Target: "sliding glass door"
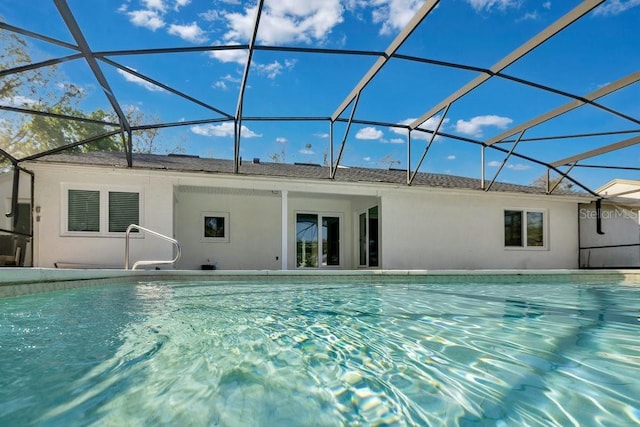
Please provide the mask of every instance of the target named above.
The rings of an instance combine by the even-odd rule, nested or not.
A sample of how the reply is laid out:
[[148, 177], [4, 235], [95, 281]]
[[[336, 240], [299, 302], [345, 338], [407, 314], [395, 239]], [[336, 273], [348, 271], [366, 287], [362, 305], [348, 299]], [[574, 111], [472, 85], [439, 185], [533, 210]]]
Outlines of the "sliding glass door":
[[358, 216], [359, 232], [359, 267], [379, 267], [379, 229], [378, 206], [374, 206], [363, 212]]
[[335, 215], [328, 215], [312, 213], [298, 213], [296, 217], [296, 266], [300, 268], [340, 267], [341, 263], [340, 242], [340, 217]]

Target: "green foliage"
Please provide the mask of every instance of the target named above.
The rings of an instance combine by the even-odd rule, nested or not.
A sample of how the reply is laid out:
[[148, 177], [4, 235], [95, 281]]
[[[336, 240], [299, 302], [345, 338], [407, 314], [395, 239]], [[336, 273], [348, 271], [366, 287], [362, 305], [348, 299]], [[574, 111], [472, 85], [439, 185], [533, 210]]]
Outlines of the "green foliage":
[[[24, 71], [8, 73], [0, 79], [0, 105], [41, 112], [45, 114], [0, 111], [0, 149], [18, 159], [63, 147], [69, 146], [68, 151], [77, 152], [100, 151], [120, 151], [124, 149], [123, 136], [118, 134], [98, 139], [82, 145], [73, 145], [118, 129], [120, 121], [114, 112], [100, 109], [87, 113], [80, 108], [80, 104], [86, 96], [86, 92], [81, 86], [68, 82], [55, 66], [40, 67]], [[10, 70], [33, 64], [27, 41], [18, 35], [9, 31], [0, 30], [0, 70]], [[133, 132], [133, 148], [135, 152], [151, 153], [157, 151], [157, 129], [153, 128]], [[126, 118], [132, 126], [160, 120], [146, 115], [134, 107], [125, 108]], [[178, 146], [171, 151], [182, 151], [182, 147]], [[74, 120], [66, 117], [91, 120]]]

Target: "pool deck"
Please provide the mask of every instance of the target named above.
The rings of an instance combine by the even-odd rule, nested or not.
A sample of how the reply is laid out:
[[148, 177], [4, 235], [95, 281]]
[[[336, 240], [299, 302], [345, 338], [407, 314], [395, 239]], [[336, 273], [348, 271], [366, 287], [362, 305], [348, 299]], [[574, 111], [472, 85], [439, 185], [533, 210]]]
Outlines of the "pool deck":
[[63, 269], [31, 268], [0, 268], [0, 298], [112, 283], [122, 283], [134, 281], [161, 280], [220, 280], [234, 278], [238, 279], [254, 277], [271, 278], [287, 278], [324, 276], [350, 278], [375, 277], [381, 276], [399, 278], [424, 276], [433, 282], [444, 283], [464, 282], [470, 280], [483, 283], [520, 283], [524, 282], [539, 283], [585, 283], [589, 282], [608, 283], [640, 284], [640, 270], [480, 270], [301, 270], [214, 270], [210, 271], [192, 270], [135, 270], [113, 269]]

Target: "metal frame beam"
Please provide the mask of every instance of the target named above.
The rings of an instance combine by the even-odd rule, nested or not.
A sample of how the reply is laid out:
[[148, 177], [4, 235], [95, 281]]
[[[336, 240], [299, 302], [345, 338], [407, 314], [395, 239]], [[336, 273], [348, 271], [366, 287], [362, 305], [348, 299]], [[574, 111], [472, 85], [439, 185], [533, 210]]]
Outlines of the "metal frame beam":
[[[94, 76], [102, 88], [106, 96], [120, 121], [122, 130], [130, 133], [130, 125], [112, 90], [97, 61], [93, 54], [85, 37], [65, 0], [53, 0], [62, 18], [77, 44], [80, 51], [84, 57]], [[132, 158], [131, 147], [124, 146], [127, 157], [128, 166], [132, 167]]]
[[[616, 81], [606, 85], [586, 95], [582, 98], [568, 103], [550, 111], [502, 133], [486, 141], [486, 145], [492, 145], [526, 129], [536, 126], [568, 112], [587, 103], [612, 93], [625, 87], [640, 81], [640, 71], [630, 74]], [[633, 122], [640, 123], [640, 121], [633, 119]]]
[[47, 60], [39, 62], [4, 70], [0, 70], [0, 78], [11, 74], [29, 71], [44, 67], [56, 65], [64, 62], [73, 60], [78, 59], [83, 57], [82, 53], [78, 53], [66, 56]]
[[550, 165], [555, 167], [567, 165], [578, 161], [604, 154], [634, 145], [640, 143], [640, 136], [636, 136], [619, 142], [607, 145], [585, 152], [572, 156], [550, 163]]
[[73, 50], [78, 51], [80, 50], [78, 46], [35, 32], [11, 25], [4, 22], [0, 22], [0, 28], [36, 39], [63, 47]]
[[[424, 150], [422, 155], [416, 167], [416, 169], [411, 176], [408, 182], [408, 185], [411, 185], [415, 178], [429, 150], [437, 135], [440, 128], [443, 123], [446, 116], [449, 110], [450, 104], [446, 106], [445, 110], [440, 119], [436, 127], [431, 135], [430, 139]], [[408, 163], [408, 173], [410, 172], [410, 168]], [[410, 135], [411, 131], [408, 131], [408, 135]]]
[[[330, 178], [333, 179], [335, 178], [335, 175], [339, 166], [346, 142], [351, 126], [353, 122], [353, 117], [355, 113], [359, 101], [360, 93], [358, 93], [354, 101], [352, 109], [351, 114], [347, 122], [347, 127], [343, 138], [341, 144], [338, 156], [335, 162], [335, 167], [332, 162], [332, 167], [330, 172], [331, 174]], [[334, 124], [334, 121], [330, 122]]]
[[495, 64], [489, 69], [492, 74], [482, 74], [477, 77], [436, 105], [409, 125], [413, 129], [417, 128], [439, 111], [446, 105], [452, 103], [461, 98], [482, 84], [489, 79], [495, 74], [503, 70], [567, 27], [606, 0], [585, 0], [582, 3], [529, 40]]
[[117, 123], [114, 123], [93, 119], [82, 117], [72, 116], [49, 112], [22, 108], [9, 106], [4, 106], [0, 105], [0, 110], [9, 111], [24, 114], [43, 116], [60, 119], [90, 123], [101, 125], [110, 126], [121, 126]]
[[404, 42], [413, 32], [426, 17], [436, 6], [440, 0], [427, 0], [407, 24], [386, 49], [383, 56], [377, 60], [362, 78], [358, 84], [353, 88], [351, 92], [343, 101], [331, 116], [331, 120], [334, 121], [343, 113], [348, 106], [360, 93], [365, 87], [388, 61]]
[[240, 165], [240, 150], [242, 123], [242, 116], [245, 90], [251, 64], [261, 16], [264, 2], [264, 0], [258, 0], [252, 35], [248, 47], [248, 52], [241, 83], [239, 93], [234, 121], [234, 173], [238, 173]]
[[520, 141], [520, 138], [524, 135], [525, 131], [524, 129], [517, 140], [516, 140], [504, 159], [494, 177], [487, 187], [483, 190], [487, 192], [491, 189], [497, 178], [506, 164], [509, 158], [510, 158], [514, 151]]
[[117, 129], [115, 130], [98, 135], [76, 142], [68, 144], [43, 152], [35, 154], [19, 159], [20, 162], [32, 160], [52, 154], [59, 153], [66, 150], [93, 142], [98, 140], [116, 135], [121, 134], [121, 129]]
[[135, 76], [156, 86], [181, 97], [187, 100], [219, 114], [229, 119], [234, 119], [232, 115], [203, 102], [184, 93], [136, 71], [128, 67], [106, 58], [100, 58], [100, 60], [112, 66]]
[[549, 169], [547, 169], [547, 194], [551, 194], [569, 174], [577, 164], [577, 162], [573, 164], [565, 171], [566, 172], [561, 173], [560, 178], [550, 189], [550, 178]]

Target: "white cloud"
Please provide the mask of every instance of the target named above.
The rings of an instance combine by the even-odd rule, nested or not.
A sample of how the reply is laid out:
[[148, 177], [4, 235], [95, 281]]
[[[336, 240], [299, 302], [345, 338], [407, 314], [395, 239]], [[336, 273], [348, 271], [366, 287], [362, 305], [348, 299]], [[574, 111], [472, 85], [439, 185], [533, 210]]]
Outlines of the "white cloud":
[[[296, 42], [308, 43], [325, 39], [334, 27], [343, 21], [343, 9], [339, 0], [281, 0], [266, 3], [261, 15], [259, 31], [257, 35], [259, 42], [269, 44], [278, 44]], [[227, 20], [228, 30], [224, 37], [224, 41], [241, 40], [246, 43], [251, 38], [256, 11], [256, 6], [246, 8], [243, 12], [224, 13], [224, 16]]]
[[551, 8], [551, 1], [547, 1], [543, 3], [542, 7], [547, 10], [550, 10]]
[[493, 115], [485, 115], [483, 116], [477, 116], [468, 121], [462, 120], [463, 119], [457, 121], [455, 127], [457, 132], [476, 137], [482, 137], [482, 132], [484, 127], [491, 126], [496, 127], [500, 129], [504, 129], [514, 121], [508, 117], [504, 117]]
[[211, 21], [216, 21], [224, 19], [223, 15], [216, 9], [212, 9], [199, 14], [199, 15], [203, 20], [213, 22]]
[[192, 1], [190, 0], [175, 0], [174, 10], [177, 11], [182, 7], [186, 6], [187, 5]]
[[[433, 131], [437, 128], [439, 121], [440, 123], [441, 116], [437, 115], [430, 118], [418, 127], [418, 129], [428, 130]], [[430, 140], [431, 136], [431, 133], [421, 132], [413, 132], [411, 135], [412, 139]], [[408, 128], [392, 127], [389, 129], [396, 134], [407, 136]], [[414, 122], [417, 118], [409, 118], [402, 121], [397, 124], [404, 125], [408, 125]], [[449, 118], [445, 118], [440, 129], [440, 130], [449, 122]], [[437, 141], [440, 137], [439, 136], [435, 138]]]
[[510, 7], [514, 7], [518, 6], [518, 0], [467, 0], [474, 10], [478, 12], [483, 11], [491, 11], [491, 9], [495, 8], [500, 10], [504, 10]]
[[366, 127], [361, 129], [356, 133], [355, 138], [365, 140], [379, 140], [383, 135], [382, 131], [373, 127]]
[[277, 137], [276, 140], [276, 142], [280, 143], [284, 143], [283, 144], [287, 142], [288, 141], [287, 138], [281, 137]]
[[365, 162], [369, 162], [371, 161], [371, 157], [367, 156], [368, 157], [364, 157], [363, 159]]
[[454, 155], [449, 155], [445, 158], [448, 160], [455, 160], [456, 158], [456, 156]]
[[299, 150], [299, 153], [306, 155], [313, 155], [316, 153], [313, 150], [306, 148]]
[[224, 81], [220, 80], [218, 81], [217, 81], [211, 86], [217, 89], [223, 90], [227, 90], [228, 89], [226, 84]]
[[527, 170], [531, 168], [531, 166], [525, 164], [521, 164], [519, 163], [517, 164], [510, 164], [506, 167], [509, 169], [515, 170], [518, 171]]
[[[230, 122], [226, 122], [218, 125], [212, 124], [191, 126], [191, 131], [196, 134], [204, 136], [219, 137], [230, 137], [234, 136], [234, 124]], [[241, 137], [247, 138], [262, 137], [262, 135], [254, 132], [247, 128], [246, 126], [242, 125], [241, 130]]]
[[610, 0], [599, 6], [594, 12], [594, 15], [606, 16], [611, 15], [616, 15], [625, 12], [625, 11], [634, 7], [640, 6], [640, 0]]
[[133, 25], [149, 29], [154, 31], [165, 26], [165, 23], [160, 15], [156, 11], [150, 10], [139, 10], [126, 13], [129, 17], [130, 21]]
[[517, 20], [517, 22], [520, 22], [529, 20], [534, 21], [538, 19], [539, 17], [538, 12], [536, 11], [532, 12], [529, 12], [525, 13], [522, 17]]
[[[128, 82], [136, 84], [150, 91], [165, 91], [164, 89], [151, 83], [125, 71], [120, 69], [115, 70]], [[131, 70], [136, 71], [135, 68]]]
[[374, 8], [372, 12], [372, 18], [374, 23], [383, 23], [379, 34], [390, 34], [403, 28], [411, 19], [423, 4], [425, 0], [373, 0]]
[[241, 78], [237, 77], [233, 77], [232, 75], [228, 74], [223, 77], [222, 76], [222, 80], [229, 82], [235, 83], [239, 83], [241, 82]]
[[314, 136], [324, 139], [328, 139], [330, 135], [327, 133], [317, 133], [315, 134], [314, 135]]
[[[522, 171], [527, 170], [532, 168], [530, 167], [532, 166], [524, 164], [519, 163], [515, 164], [507, 164], [507, 169], [511, 169], [517, 171]], [[495, 160], [490, 162], [487, 165], [490, 167], [498, 167], [502, 166], [503, 162]]]
[[395, 144], [403, 144], [407, 141], [405, 139], [401, 138], [391, 138], [389, 141], [390, 143]]
[[142, 2], [148, 10], [156, 10], [164, 13], [166, 10], [166, 6], [164, 0], [143, 0]]
[[[236, 63], [244, 65], [247, 61], [248, 51], [245, 49], [230, 49], [228, 50], [213, 50], [208, 53], [210, 57], [218, 60], [224, 63]], [[235, 45], [240, 44], [231, 40], [228, 44], [231, 45]], [[220, 43], [216, 43], [216, 45], [220, 45]]]
[[0, 98], [0, 103], [6, 105], [21, 108], [19, 107], [35, 106], [40, 104], [40, 102], [34, 99], [20, 95], [15, 95], [17, 96], [5, 97]]
[[269, 79], [273, 79], [282, 73], [283, 69], [287, 69], [289, 70], [293, 68], [296, 62], [295, 60], [285, 60], [283, 65], [277, 60], [269, 64], [254, 64], [256, 70], [258, 74], [262, 75], [266, 75]]
[[194, 22], [188, 25], [179, 25], [173, 24], [169, 26], [168, 32], [169, 34], [178, 36], [184, 40], [194, 43], [203, 43], [207, 41], [207, 38], [203, 31], [196, 22]]

